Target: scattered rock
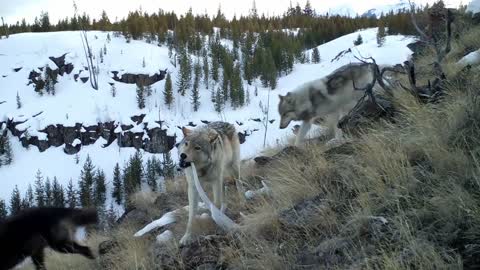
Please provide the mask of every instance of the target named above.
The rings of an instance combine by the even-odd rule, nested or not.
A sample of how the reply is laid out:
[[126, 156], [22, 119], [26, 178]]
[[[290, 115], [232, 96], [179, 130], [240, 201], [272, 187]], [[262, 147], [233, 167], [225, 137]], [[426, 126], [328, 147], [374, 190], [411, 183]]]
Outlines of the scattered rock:
[[89, 77], [80, 77], [80, 80], [84, 83], [86, 83], [89, 79]]
[[278, 160], [284, 157], [289, 156], [299, 156], [303, 155], [303, 153], [301, 149], [295, 146], [287, 146], [278, 153], [271, 157], [263, 156], [261, 156], [254, 158], [254, 160], [258, 166], [264, 166], [270, 163], [275, 160]]
[[[199, 237], [198, 241], [193, 241], [192, 243], [181, 248], [181, 255], [183, 262], [187, 269], [217, 269], [222, 266], [222, 262], [220, 260], [220, 251], [222, 246], [230, 241], [226, 236], [213, 235], [211, 236]], [[208, 267], [206, 268], [198, 268], [200, 267]]]
[[164, 79], [166, 75], [166, 70], [160, 70], [159, 73], [155, 73], [152, 77], [147, 74], [136, 74], [128, 73], [122, 74], [121, 78], [118, 77], [118, 71], [112, 71], [113, 77], [112, 79], [116, 81], [131, 84], [133, 84], [145, 86], [151, 85], [155, 83]]
[[99, 248], [98, 251], [100, 255], [107, 255], [116, 253], [119, 249], [120, 247], [118, 241], [114, 240], [108, 240], [104, 241], [99, 244]]
[[279, 220], [282, 225], [293, 228], [308, 225], [311, 221], [312, 216], [317, 215], [320, 210], [327, 207], [327, 203], [323, 200], [323, 196], [318, 195], [312, 198], [306, 199], [289, 209], [281, 211], [279, 214]]
[[24, 67], [18, 67], [20, 68], [16, 68], [12, 69], [15, 71], [13, 72], [18, 72]]

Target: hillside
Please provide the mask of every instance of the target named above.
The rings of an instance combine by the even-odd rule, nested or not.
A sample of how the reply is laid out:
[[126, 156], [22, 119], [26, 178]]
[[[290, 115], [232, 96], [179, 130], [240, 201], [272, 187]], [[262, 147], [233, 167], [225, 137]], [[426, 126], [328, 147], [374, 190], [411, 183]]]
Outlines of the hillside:
[[[107, 48], [103, 63], [99, 63], [99, 91], [92, 89], [90, 85], [74, 78], [86, 65], [79, 32], [32, 33], [16, 34], [0, 41], [2, 64], [0, 68], [0, 101], [6, 101], [0, 105], [0, 122], [23, 122], [17, 129], [26, 130], [30, 136], [45, 140], [47, 136], [42, 130], [51, 125], [74, 126], [78, 123], [87, 128], [98, 123], [113, 122], [118, 125], [132, 125], [122, 131], [135, 130], [141, 132], [149, 128], [158, 127], [159, 114], [168, 135], [176, 135], [177, 142], [182, 138], [178, 127], [187, 125], [191, 122], [196, 125], [202, 124], [202, 120], [213, 121], [222, 119], [234, 123], [239, 131], [248, 135], [241, 149], [243, 158], [253, 157], [263, 148], [264, 124], [255, 120], [265, 117], [258, 103], [267, 104], [268, 92], [257, 79], [251, 86], [242, 81], [250, 96], [250, 104], [234, 109], [228, 104], [221, 115], [214, 111], [211, 95], [212, 86], [207, 90], [202, 82], [200, 88], [200, 110], [193, 112], [190, 94], [182, 96], [174, 90], [174, 103], [170, 110], [165, 106], [163, 93], [165, 80], [152, 84], [153, 94], [146, 99], [146, 108], [138, 109], [136, 98], [136, 85], [113, 81], [113, 71], [118, 71], [119, 78], [123, 73], [153, 74], [166, 69], [171, 74], [174, 85], [179, 72], [169, 59], [168, 48], [133, 40], [128, 44], [123, 37], [114, 37], [113, 33], [92, 31], [88, 33], [94, 51]], [[267, 145], [274, 146], [291, 135], [291, 129], [279, 130], [278, 125], [278, 94], [285, 94], [304, 82], [325, 76], [340, 66], [357, 61], [354, 56], [373, 56], [379, 64], [400, 64], [409, 57], [412, 52], [405, 46], [413, 41], [411, 37], [397, 36], [388, 36], [383, 47], [378, 48], [376, 42], [376, 29], [369, 29], [341, 37], [318, 47], [322, 59], [320, 63], [296, 64], [291, 74], [279, 78], [277, 88], [271, 91], [269, 117], [272, 122], [268, 124]], [[122, 166], [135, 151], [133, 147], [120, 148], [115, 142], [102, 149], [107, 141], [102, 137], [88, 145], [82, 145], [78, 155], [79, 163], [76, 156], [64, 154], [65, 145], [50, 147], [41, 153], [35, 145], [27, 149], [22, 146], [18, 138], [9, 133], [14, 159], [13, 164], [0, 167], [2, 182], [0, 197], [8, 201], [13, 188], [18, 185], [22, 195], [29, 183], [33, 184], [35, 174], [39, 169], [45, 177], [56, 177], [65, 187], [70, 179], [77, 180], [85, 160], [89, 155], [96, 167], [105, 170], [110, 191], [113, 168], [118, 163]], [[73, 72], [58, 77], [55, 95], [40, 95], [34, 91], [33, 85], [27, 85], [30, 72], [44, 66], [56, 67], [49, 57], [58, 57], [66, 53], [65, 62], [73, 64]], [[348, 54], [332, 62], [339, 52], [352, 48], [353, 54]], [[364, 44], [353, 47], [353, 42], [359, 34], [363, 37]], [[132, 122], [131, 116], [146, 115], [140, 123]], [[110, 83], [115, 83], [117, 95], [112, 97]], [[154, 154], [141, 150], [145, 161]], [[17, 110], [17, 91], [23, 105]], [[223, 39], [222, 44], [229, 46], [230, 41]], [[175, 147], [170, 153], [176, 159]], [[89, 76], [84, 70], [80, 77]], [[258, 97], [253, 93], [258, 87]], [[145, 68], [141, 65], [145, 58]], [[17, 73], [15, 68], [21, 68]], [[106, 40], [110, 35], [111, 41]]]

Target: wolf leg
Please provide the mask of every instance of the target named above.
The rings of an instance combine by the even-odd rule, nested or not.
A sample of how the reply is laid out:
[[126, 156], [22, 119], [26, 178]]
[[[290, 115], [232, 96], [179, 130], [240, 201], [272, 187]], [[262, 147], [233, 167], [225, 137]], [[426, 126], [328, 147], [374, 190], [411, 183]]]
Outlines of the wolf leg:
[[188, 193], [189, 209], [187, 225], [186, 231], [180, 241], [180, 245], [184, 245], [188, 243], [191, 239], [192, 226], [194, 218], [195, 218], [197, 213], [198, 207], [198, 194], [195, 187], [193, 182], [192, 175], [186, 173], [186, 175], [188, 186]]
[[241, 167], [240, 154], [239, 145], [236, 145], [233, 150], [233, 155], [232, 162], [230, 167], [230, 171], [235, 181], [236, 188], [239, 196], [240, 201], [242, 204], [245, 203], [245, 191], [243, 187], [243, 183], [241, 179]]
[[295, 142], [295, 146], [300, 146], [300, 145], [303, 141], [311, 127], [311, 125], [310, 121], [303, 121], [297, 136]]
[[31, 258], [35, 266], [36, 270], [46, 270], [46, 267], [44, 261], [44, 253], [43, 249], [41, 249], [33, 254], [32, 254]]
[[212, 185], [213, 197], [213, 202], [215, 206], [219, 209], [222, 209], [222, 213], [224, 211], [223, 207], [224, 203], [223, 180], [223, 173], [220, 173], [220, 174], [217, 181], [213, 181]]
[[73, 241], [67, 241], [65, 242], [52, 245], [51, 244], [51, 248], [59, 252], [66, 253], [76, 254], [80, 254], [90, 259], [95, 259], [95, 257], [93, 253], [89, 247], [85, 246], [83, 246]]

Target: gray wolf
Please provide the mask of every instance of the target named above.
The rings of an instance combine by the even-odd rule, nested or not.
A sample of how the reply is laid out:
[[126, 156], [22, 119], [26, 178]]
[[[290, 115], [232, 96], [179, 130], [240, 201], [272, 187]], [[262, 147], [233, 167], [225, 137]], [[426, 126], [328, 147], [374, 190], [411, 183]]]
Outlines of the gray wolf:
[[[213, 196], [213, 202], [215, 206], [223, 211], [225, 203], [224, 198], [224, 177], [228, 175], [236, 178], [237, 191], [243, 194], [243, 189], [239, 183], [240, 165], [240, 144], [237, 132], [232, 124], [224, 122], [212, 122], [204, 126], [191, 130], [187, 128], [182, 128], [184, 138], [178, 145], [180, 157], [179, 166], [184, 169], [190, 167], [194, 162], [199, 181], [203, 184], [211, 185]], [[189, 215], [186, 231], [180, 242], [181, 245], [188, 243], [191, 238], [193, 220], [197, 214], [198, 208], [199, 195], [191, 178], [187, 177], [188, 185]]]
[[97, 211], [89, 209], [77, 209], [45, 207], [46, 208], [33, 208], [25, 210], [0, 222], [0, 270], [11, 269], [30, 256], [37, 270], [45, 270], [44, 257], [44, 249], [48, 247], [56, 251], [63, 253], [71, 253], [80, 254], [93, 260], [95, 257], [89, 247], [81, 245], [74, 239], [75, 230], [79, 226], [83, 226], [96, 223], [98, 220]]
[[295, 145], [299, 145], [303, 140], [310, 129], [313, 121], [319, 118], [323, 118], [328, 115], [333, 116], [338, 120], [342, 115], [352, 109], [358, 100], [364, 95], [364, 91], [354, 90], [353, 83], [354, 81], [357, 88], [362, 88], [372, 81], [374, 75], [372, 65], [367, 63], [352, 63], [339, 68], [326, 77], [311, 81], [303, 84], [298, 87], [284, 96], [279, 95], [280, 101], [278, 105], [278, 111], [280, 115], [280, 129], [286, 128], [291, 121], [303, 121], [300, 127], [296, 132], [297, 133]]

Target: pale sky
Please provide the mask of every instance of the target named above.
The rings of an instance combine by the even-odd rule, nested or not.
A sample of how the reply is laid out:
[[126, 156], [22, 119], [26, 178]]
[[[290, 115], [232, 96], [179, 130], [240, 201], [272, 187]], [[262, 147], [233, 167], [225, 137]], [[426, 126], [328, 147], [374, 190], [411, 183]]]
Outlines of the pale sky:
[[[76, 0], [81, 14], [85, 10], [92, 18], [98, 18], [102, 10], [106, 11], [111, 21], [115, 21], [115, 17], [121, 18], [126, 16], [128, 12], [142, 7], [143, 10], [149, 12], [156, 12], [160, 8], [167, 11], [173, 10], [178, 14], [183, 14], [191, 7], [194, 13], [203, 13], [206, 11], [210, 14], [215, 14], [220, 3], [223, 11], [229, 19], [235, 14], [247, 14], [252, 5], [253, 0]], [[30, 22], [33, 22], [34, 17], [39, 15], [42, 10], [49, 12], [51, 21], [56, 23], [61, 18], [73, 16], [73, 1], [69, 0], [0, 0], [0, 16], [4, 17], [7, 23], [12, 24], [24, 17]], [[340, 6], [351, 6], [356, 12], [361, 13], [376, 6], [397, 3], [402, 0], [311, 0], [312, 7], [318, 12], [324, 12]], [[257, 8], [260, 14], [264, 13], [268, 15], [278, 15], [284, 13], [290, 4], [290, 0], [256, 0]], [[462, 0], [447, 0], [446, 2], [452, 5], [458, 5]], [[416, 0], [417, 3], [434, 2], [433, 0]], [[301, 7], [305, 5], [306, 0], [299, 0]], [[298, 0], [292, 0], [294, 6]]]

